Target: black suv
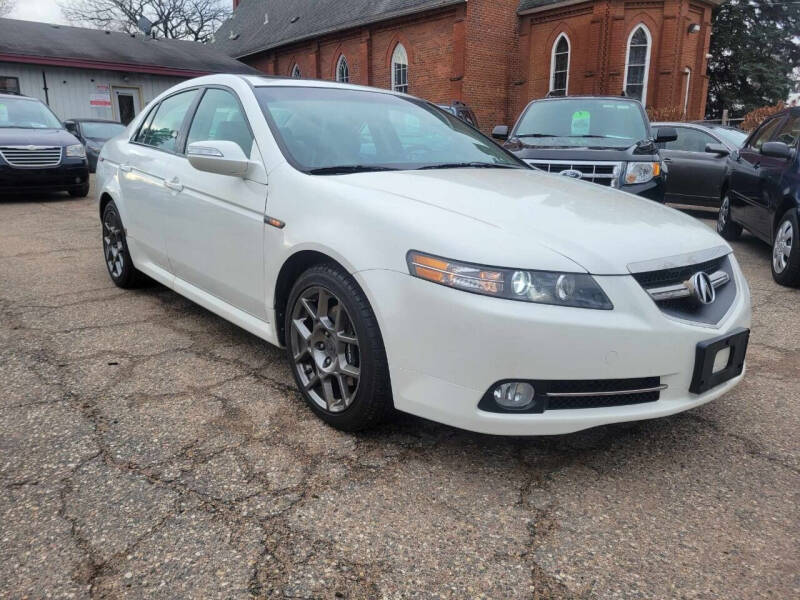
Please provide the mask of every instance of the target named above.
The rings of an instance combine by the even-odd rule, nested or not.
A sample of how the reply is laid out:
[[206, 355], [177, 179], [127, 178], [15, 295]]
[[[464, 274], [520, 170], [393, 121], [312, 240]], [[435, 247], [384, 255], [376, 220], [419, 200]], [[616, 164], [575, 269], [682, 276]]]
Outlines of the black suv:
[[510, 134], [507, 126], [496, 126], [492, 134], [494, 138], [505, 141], [504, 147], [532, 166], [543, 170], [616, 188], [660, 202], [664, 201], [666, 172], [656, 144], [675, 140], [677, 135], [673, 128], [660, 128], [655, 139], [652, 135], [649, 120], [640, 102], [622, 97], [560, 97], [533, 101], [526, 107]]
[[0, 193], [67, 191], [74, 197], [85, 197], [89, 192], [89, 170], [84, 146], [77, 138], [64, 129], [61, 122], [46, 105], [37, 99], [7, 94], [0, 94]]
[[729, 174], [723, 189], [721, 206], [716, 230], [728, 240], [736, 239], [745, 227], [754, 235], [772, 246], [772, 271], [775, 281], [782, 285], [800, 286], [800, 226], [797, 221], [800, 203], [800, 106], [784, 111], [765, 120], [748, 138], [741, 149], [729, 161]]

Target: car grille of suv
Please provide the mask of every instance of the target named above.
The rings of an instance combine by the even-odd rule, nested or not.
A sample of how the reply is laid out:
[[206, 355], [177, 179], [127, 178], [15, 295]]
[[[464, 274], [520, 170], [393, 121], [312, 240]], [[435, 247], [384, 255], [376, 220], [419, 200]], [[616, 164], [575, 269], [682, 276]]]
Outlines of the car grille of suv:
[[16, 167], [30, 168], [53, 167], [60, 165], [62, 154], [62, 147], [44, 147], [38, 146], [34, 147], [24, 146], [4, 146], [0, 148], [0, 156], [10, 165]]
[[[726, 315], [736, 297], [736, 286], [730, 257], [726, 255], [693, 264], [657, 270], [631, 273], [634, 278], [650, 296], [664, 314], [683, 320], [715, 325]], [[694, 296], [688, 283], [696, 273], [703, 272], [709, 276], [715, 291], [715, 301], [709, 304], [702, 304]]]
[[582, 180], [588, 181], [602, 185], [611, 186], [617, 182], [622, 168], [622, 164], [618, 162], [592, 162], [570, 161], [546, 161], [535, 159], [525, 161], [532, 166], [549, 173], [558, 174], [570, 170], [579, 171], [582, 175]]

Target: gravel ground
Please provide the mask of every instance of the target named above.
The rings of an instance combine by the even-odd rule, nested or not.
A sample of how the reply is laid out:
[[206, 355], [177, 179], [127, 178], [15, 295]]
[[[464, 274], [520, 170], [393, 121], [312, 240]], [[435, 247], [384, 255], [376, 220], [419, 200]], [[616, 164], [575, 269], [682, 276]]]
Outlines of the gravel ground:
[[670, 418], [549, 438], [506, 439], [469, 433], [406, 416], [370, 434], [344, 435], [324, 426], [302, 405], [281, 352], [158, 285], [130, 293], [112, 286], [101, 259], [100, 224], [92, 201], [54, 197], [5, 199], [0, 204], [0, 597], [5, 598], [552, 598], [740, 598], [800, 598], [800, 457], [797, 434], [800, 417], [800, 291], [780, 288], [769, 277], [769, 249], [747, 235], [735, 247], [753, 291], [754, 321], [747, 378], [733, 393], [697, 410]]

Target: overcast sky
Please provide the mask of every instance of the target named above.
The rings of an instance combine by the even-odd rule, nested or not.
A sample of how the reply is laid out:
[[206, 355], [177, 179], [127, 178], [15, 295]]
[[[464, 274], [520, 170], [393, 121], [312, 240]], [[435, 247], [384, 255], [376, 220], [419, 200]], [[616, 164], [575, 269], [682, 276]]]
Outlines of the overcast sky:
[[10, 13], [9, 17], [18, 19], [51, 23], [66, 23], [56, 0], [16, 0], [15, 6], [14, 10]]

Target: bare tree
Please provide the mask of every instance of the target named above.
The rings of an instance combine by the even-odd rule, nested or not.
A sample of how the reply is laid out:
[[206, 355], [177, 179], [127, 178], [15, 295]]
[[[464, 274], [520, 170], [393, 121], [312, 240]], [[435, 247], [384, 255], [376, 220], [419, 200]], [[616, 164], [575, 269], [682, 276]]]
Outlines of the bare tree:
[[202, 42], [208, 42], [219, 25], [231, 15], [231, 0], [63, 0], [60, 4], [62, 10], [67, 19], [73, 22], [100, 29], [123, 31], [130, 33], [138, 31], [138, 22], [141, 17], [147, 18], [153, 25], [153, 35], [160, 38], [177, 39], [185, 39]]
[[0, 0], [0, 17], [4, 17], [10, 13], [14, 7], [14, 0]]

